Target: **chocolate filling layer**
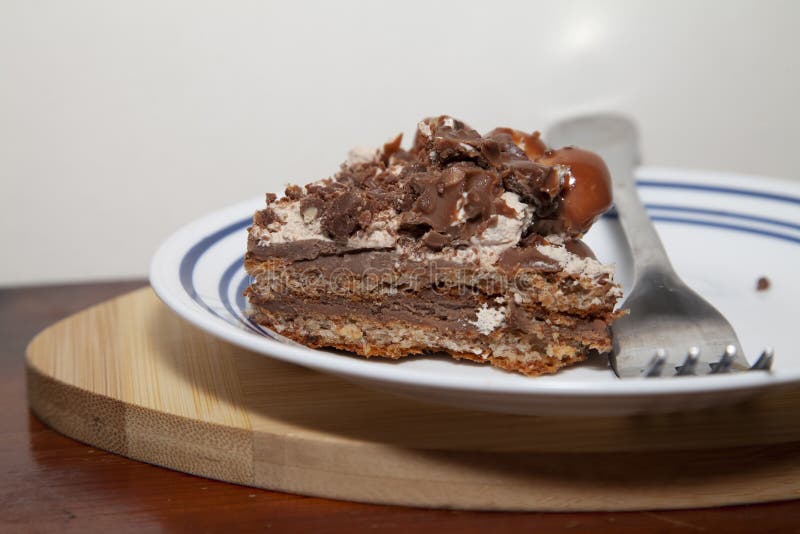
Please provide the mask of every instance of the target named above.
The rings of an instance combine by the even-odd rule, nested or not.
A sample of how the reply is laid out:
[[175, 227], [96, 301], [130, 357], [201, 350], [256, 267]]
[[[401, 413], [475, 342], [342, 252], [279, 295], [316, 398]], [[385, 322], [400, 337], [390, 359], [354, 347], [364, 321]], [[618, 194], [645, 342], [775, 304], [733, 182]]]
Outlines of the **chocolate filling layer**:
[[253, 303], [267, 310], [292, 315], [302, 315], [312, 312], [320, 313], [340, 318], [355, 315], [367, 316], [379, 320], [392, 319], [465, 333], [474, 329], [467, 321], [475, 320], [477, 303], [448, 302], [439, 298], [425, 301], [416, 297], [412, 298], [400, 296], [390, 302], [385, 302], [379, 305], [365, 302], [355, 302], [345, 299], [333, 297], [327, 298], [325, 302], [311, 301], [289, 296], [283, 296], [279, 299], [271, 300], [250, 297]]
[[[267, 299], [257, 296], [251, 296], [252, 303], [259, 308], [291, 318], [295, 316], [306, 316], [311, 312], [341, 319], [365, 317], [380, 321], [398, 320], [414, 325], [420, 325], [444, 330], [452, 334], [475, 336], [479, 335], [472, 323], [476, 320], [477, 299], [468, 302], [448, 301], [437, 297], [429, 299], [399, 296], [395, 300], [378, 305], [364, 302], [355, 303], [349, 300], [332, 297], [323, 302], [287, 296], [274, 300]], [[564, 340], [571, 339], [579, 343], [586, 338], [605, 334], [607, 326], [606, 322], [598, 319], [594, 320], [578, 321], [568, 328], [560, 327], [537, 320], [520, 307], [511, 305], [508, 319], [501, 328], [520, 333], [532, 335], [538, 331], [542, 337], [547, 337], [554, 332], [559, 332], [559, 337]]]
[[282, 258], [292, 262], [302, 262], [319, 258], [332, 257], [341, 260], [345, 255], [367, 253], [374, 249], [349, 247], [335, 242], [318, 239], [308, 239], [260, 246], [255, 238], [248, 237], [248, 250], [246, 259], [255, 260], [266, 260], [272, 258]]
[[[359, 249], [342, 246], [330, 241], [318, 240], [305, 240], [264, 246], [258, 245], [257, 241], [251, 237], [248, 242], [247, 260], [266, 260], [272, 258], [281, 258], [298, 263], [298, 267], [319, 269], [325, 273], [344, 269], [356, 274], [362, 274], [367, 271], [381, 271], [462, 268], [468, 268], [469, 264], [460, 263], [444, 259], [436, 259], [425, 261], [409, 261], [394, 251], [377, 249]], [[531, 235], [523, 240], [518, 247], [511, 248], [501, 254], [496, 267], [502, 272], [512, 274], [520, 267], [533, 268], [542, 272], [559, 272], [562, 266], [554, 259], [538, 251], [537, 246], [548, 243], [541, 236]], [[565, 249], [581, 258], [595, 258], [590, 248], [579, 239], [572, 238], [565, 241]]]

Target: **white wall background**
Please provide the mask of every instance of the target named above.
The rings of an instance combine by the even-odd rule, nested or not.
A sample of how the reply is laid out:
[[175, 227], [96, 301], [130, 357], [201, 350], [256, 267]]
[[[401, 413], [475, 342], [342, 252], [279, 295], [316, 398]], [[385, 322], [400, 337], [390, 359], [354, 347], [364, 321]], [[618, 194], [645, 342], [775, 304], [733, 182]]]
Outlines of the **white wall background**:
[[792, 177], [800, 177], [800, 1], [491, 1], [434, 2], [430, 0], [313, 2], [71, 1], [3, 0], [0, 9], [0, 285], [145, 275], [151, 253], [170, 231], [204, 212], [276, 189], [288, 181], [305, 181], [331, 174], [352, 145], [382, 142], [398, 131], [412, 132], [417, 119], [433, 114], [452, 113], [481, 130], [504, 124], [526, 130], [545, 129], [554, 119], [586, 110], [622, 110], [640, 120], [646, 163], [707, 168]]

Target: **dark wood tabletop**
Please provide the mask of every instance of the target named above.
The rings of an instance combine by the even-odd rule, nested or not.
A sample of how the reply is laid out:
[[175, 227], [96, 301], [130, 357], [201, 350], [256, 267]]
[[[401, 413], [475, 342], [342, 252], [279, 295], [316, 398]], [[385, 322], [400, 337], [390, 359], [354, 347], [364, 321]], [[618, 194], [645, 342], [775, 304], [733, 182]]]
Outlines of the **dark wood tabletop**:
[[491, 513], [417, 509], [342, 502], [278, 493], [208, 480], [133, 461], [89, 447], [48, 429], [29, 412], [26, 402], [24, 371], [24, 347], [39, 330], [85, 307], [145, 285], [142, 281], [0, 289], [0, 475], [0, 532], [85, 531], [140, 532], [154, 531], [229, 532], [247, 530], [298, 531], [319, 533], [376, 530], [396, 532], [589, 532], [800, 532], [800, 501], [710, 509], [614, 513]]

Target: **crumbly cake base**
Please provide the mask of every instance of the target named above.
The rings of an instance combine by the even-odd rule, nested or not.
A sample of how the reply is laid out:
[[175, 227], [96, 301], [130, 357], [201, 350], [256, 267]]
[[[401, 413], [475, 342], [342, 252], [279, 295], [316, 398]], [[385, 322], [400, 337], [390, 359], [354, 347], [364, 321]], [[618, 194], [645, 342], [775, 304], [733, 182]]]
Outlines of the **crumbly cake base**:
[[579, 343], [565, 332], [560, 341], [558, 335], [544, 343], [539, 339], [500, 329], [487, 336], [459, 336], [428, 326], [398, 320], [377, 321], [364, 316], [338, 317], [315, 313], [299, 315], [278, 313], [257, 307], [250, 316], [254, 321], [296, 342], [312, 348], [331, 348], [351, 352], [368, 358], [375, 357], [399, 359], [407, 356], [443, 352], [455, 358], [490, 364], [501, 369], [519, 372], [529, 376], [552, 374], [562, 368], [585, 360], [591, 351], [605, 352], [610, 350], [610, 336], [597, 334], [586, 346]]

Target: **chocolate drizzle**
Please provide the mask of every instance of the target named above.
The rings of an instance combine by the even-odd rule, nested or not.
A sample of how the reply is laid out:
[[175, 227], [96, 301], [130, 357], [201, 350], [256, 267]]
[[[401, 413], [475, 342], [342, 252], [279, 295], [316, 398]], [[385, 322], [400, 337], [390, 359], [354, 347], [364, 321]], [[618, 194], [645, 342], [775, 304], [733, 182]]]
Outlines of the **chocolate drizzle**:
[[406, 203], [411, 207], [400, 215], [400, 230], [420, 233], [426, 236], [425, 242], [433, 248], [441, 248], [447, 245], [458, 245], [468, 243], [470, 238], [496, 221], [492, 217], [499, 213], [517, 213], [510, 209], [500, 196], [504, 191], [502, 184], [497, 175], [475, 165], [461, 161], [449, 165], [442, 169], [416, 173], [411, 176], [407, 184]]

